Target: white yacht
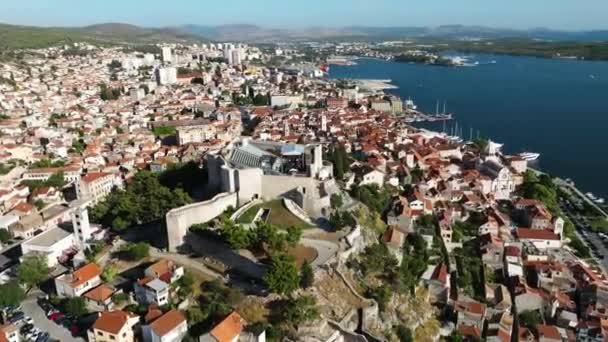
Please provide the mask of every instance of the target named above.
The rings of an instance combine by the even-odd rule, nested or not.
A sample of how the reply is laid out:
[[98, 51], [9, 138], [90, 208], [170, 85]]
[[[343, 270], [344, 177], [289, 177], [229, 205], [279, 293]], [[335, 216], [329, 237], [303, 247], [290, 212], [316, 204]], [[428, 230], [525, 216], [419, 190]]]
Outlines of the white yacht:
[[537, 160], [540, 156], [540, 154], [539, 153], [527, 152], [523, 152], [518, 155], [524, 159], [524, 160], [529, 161], [533, 161]]

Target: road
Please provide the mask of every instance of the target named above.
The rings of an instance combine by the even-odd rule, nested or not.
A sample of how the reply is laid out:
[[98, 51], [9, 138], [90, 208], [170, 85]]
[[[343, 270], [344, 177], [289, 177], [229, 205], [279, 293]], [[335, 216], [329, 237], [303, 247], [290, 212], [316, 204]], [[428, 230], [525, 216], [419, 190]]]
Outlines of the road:
[[316, 259], [312, 262], [312, 266], [318, 267], [324, 264], [331, 258], [336, 254], [339, 248], [336, 244], [328, 241], [314, 239], [302, 238], [300, 241], [302, 245], [315, 249], [318, 254]]
[[44, 332], [48, 332], [52, 338], [58, 341], [85, 341], [84, 339], [79, 337], [77, 338], [73, 337], [69, 331], [62, 326], [56, 324], [48, 319], [42, 309], [37, 303], [37, 293], [32, 293], [21, 303], [23, 314], [32, 318], [34, 322], [34, 326]]
[[599, 206], [573, 185], [561, 179], [557, 178], [556, 177], [555, 181], [559, 186], [566, 187], [573, 191], [574, 192], [585, 201], [590, 205], [592, 206], [605, 217], [608, 218], [608, 213], [607, 213]]
[[222, 275], [210, 269], [206, 266], [200, 261], [192, 258], [186, 255], [174, 253], [162, 252], [155, 248], [151, 248], [150, 253], [152, 257], [168, 259], [187, 268], [193, 269], [212, 278], [221, 278], [225, 281]]

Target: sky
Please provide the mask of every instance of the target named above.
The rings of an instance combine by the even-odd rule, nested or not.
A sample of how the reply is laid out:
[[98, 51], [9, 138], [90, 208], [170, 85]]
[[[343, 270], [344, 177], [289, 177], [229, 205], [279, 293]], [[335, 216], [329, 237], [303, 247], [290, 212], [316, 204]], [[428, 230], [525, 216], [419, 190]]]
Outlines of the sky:
[[450, 24], [477, 25], [520, 29], [542, 27], [571, 30], [608, 29], [608, 0], [602, 0], [225, 0], [221, 1], [215, 0], [0, 0], [0, 22], [14, 24], [45, 26], [80, 26], [109, 22], [118, 22], [150, 27], [178, 26], [185, 24], [213, 25], [234, 24], [252, 24], [276, 28], [297, 28], [313, 26], [335, 27], [355, 25], [368, 26], [436, 26]]

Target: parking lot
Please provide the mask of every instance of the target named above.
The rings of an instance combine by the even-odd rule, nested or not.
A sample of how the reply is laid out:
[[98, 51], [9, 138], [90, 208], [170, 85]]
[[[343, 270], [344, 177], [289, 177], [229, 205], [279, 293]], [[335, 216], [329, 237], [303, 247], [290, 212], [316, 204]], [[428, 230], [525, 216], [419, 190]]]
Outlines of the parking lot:
[[586, 244], [591, 250], [593, 258], [601, 265], [604, 270], [608, 270], [608, 238], [605, 238], [590, 229], [590, 218], [583, 216], [570, 204], [563, 202], [559, 205], [575, 226], [578, 235]]
[[48, 319], [43, 309], [38, 304], [36, 295], [30, 295], [26, 300], [22, 302], [22, 310], [25, 314], [33, 319], [33, 325], [41, 331], [50, 333], [51, 340], [58, 341], [85, 341], [84, 339], [73, 337], [69, 330]]

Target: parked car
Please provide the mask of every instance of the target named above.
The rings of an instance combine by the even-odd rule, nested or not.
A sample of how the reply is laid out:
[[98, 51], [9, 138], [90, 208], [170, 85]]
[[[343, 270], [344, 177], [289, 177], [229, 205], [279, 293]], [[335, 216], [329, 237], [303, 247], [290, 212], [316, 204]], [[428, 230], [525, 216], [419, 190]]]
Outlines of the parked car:
[[40, 334], [36, 340], [36, 342], [48, 342], [50, 339], [50, 334], [47, 332], [43, 332], [45, 333]]
[[49, 320], [55, 321], [60, 318], [64, 316], [61, 312], [57, 311], [55, 311], [48, 315]]
[[24, 335], [34, 329], [34, 325], [32, 324], [25, 324], [20, 328], [20, 332], [23, 336]]

